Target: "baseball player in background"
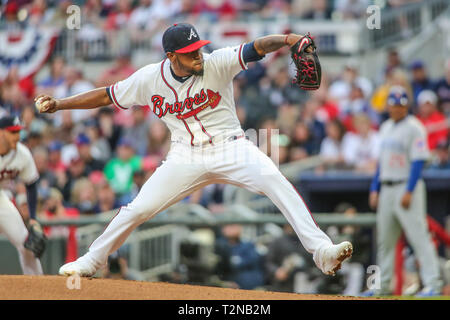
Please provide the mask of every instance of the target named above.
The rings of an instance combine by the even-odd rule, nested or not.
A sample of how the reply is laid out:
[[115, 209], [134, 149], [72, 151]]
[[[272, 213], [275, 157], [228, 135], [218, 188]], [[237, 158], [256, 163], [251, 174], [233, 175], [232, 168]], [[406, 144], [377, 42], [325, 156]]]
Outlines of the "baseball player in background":
[[443, 287], [440, 278], [437, 251], [433, 245], [427, 228], [426, 215], [426, 191], [424, 182], [421, 178], [422, 169], [429, 156], [426, 131], [424, 127], [416, 117], [408, 114], [409, 99], [404, 88], [395, 85], [390, 91], [387, 102], [390, 118], [381, 125], [380, 132], [381, 145], [377, 171], [372, 182], [369, 203], [372, 208], [377, 208], [377, 262], [381, 270], [381, 288], [367, 292], [367, 295], [382, 295], [391, 294], [390, 285], [393, 273], [394, 263], [395, 247], [403, 229], [407, 239], [412, 247], [420, 265], [420, 275], [424, 288], [419, 294], [425, 296], [439, 295]]
[[350, 257], [353, 249], [351, 243], [345, 242], [334, 245], [326, 234], [318, 227], [305, 204], [294, 188], [280, 172], [271, 159], [246, 138], [237, 117], [233, 97], [232, 79], [242, 70], [246, 70], [248, 62], [260, 60], [267, 54], [283, 47], [295, 45], [303, 37], [295, 34], [265, 36], [247, 44], [215, 50], [210, 54], [202, 53], [201, 48], [211, 41], [201, 40], [193, 25], [183, 23], [170, 26], [163, 34], [162, 42], [166, 57], [163, 61], [145, 66], [126, 79], [107, 87], [98, 88], [78, 95], [62, 99], [55, 99], [47, 95], [40, 95], [35, 99], [40, 112], [54, 112], [59, 110], [86, 109], [101, 107], [113, 103], [117, 108], [126, 109], [134, 105], [149, 105], [157, 116], [166, 123], [171, 133], [171, 147], [166, 159], [146, 182], [134, 200], [126, 206], [122, 206], [105, 230], [91, 245], [88, 252], [74, 262], [62, 266], [58, 272], [62, 275], [78, 274], [82, 276], [91, 276], [107, 262], [108, 255], [117, 250], [136, 227], [196, 190], [213, 183], [229, 183], [268, 196], [280, 210], [294, 229], [307, 251], [311, 253], [316, 264], [325, 274], [332, 275], [341, 267], [342, 262]]
[[21, 126], [18, 119], [10, 116], [4, 116], [0, 121], [0, 183], [4, 183], [8, 180], [19, 178], [26, 184], [27, 194], [27, 205], [21, 205], [20, 212], [8, 197], [5, 191], [0, 188], [0, 233], [5, 235], [16, 248], [19, 254], [19, 260], [23, 273], [29, 275], [39, 275], [43, 274], [42, 268], [39, 260], [33, 251], [26, 248], [26, 243], [30, 238], [29, 226], [35, 218], [37, 198], [37, 191], [36, 182], [39, 177], [39, 175], [30, 151], [26, 146], [19, 142]]

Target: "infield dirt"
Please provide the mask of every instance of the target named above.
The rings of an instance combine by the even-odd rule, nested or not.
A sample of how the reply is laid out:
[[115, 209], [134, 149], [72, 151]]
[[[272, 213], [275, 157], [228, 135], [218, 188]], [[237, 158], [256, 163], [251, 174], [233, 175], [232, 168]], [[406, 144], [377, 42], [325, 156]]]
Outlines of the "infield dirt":
[[2, 275], [0, 279], [0, 300], [7, 300], [359, 300], [365, 298], [325, 295], [301, 294], [244, 290], [188, 285], [154, 282], [147, 282], [90, 278], [80, 278], [78, 290], [75, 279], [61, 276], [42, 276]]

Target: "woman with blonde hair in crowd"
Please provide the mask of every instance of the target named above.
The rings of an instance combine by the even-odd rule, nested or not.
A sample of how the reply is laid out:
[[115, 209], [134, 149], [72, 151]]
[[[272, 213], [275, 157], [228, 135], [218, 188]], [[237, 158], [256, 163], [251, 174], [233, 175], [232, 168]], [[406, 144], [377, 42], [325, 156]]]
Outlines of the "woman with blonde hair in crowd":
[[396, 68], [387, 73], [385, 82], [378, 87], [375, 91], [370, 101], [372, 108], [376, 111], [381, 114], [386, 112], [387, 98], [391, 87], [398, 85], [403, 87], [406, 91], [409, 99], [413, 99], [413, 91], [406, 72], [402, 69]]
[[95, 209], [97, 202], [97, 193], [94, 184], [87, 178], [79, 178], [74, 184], [72, 190], [71, 197], [71, 201], [70, 201], [73, 205], [77, 207], [81, 214], [91, 214], [95, 213]]

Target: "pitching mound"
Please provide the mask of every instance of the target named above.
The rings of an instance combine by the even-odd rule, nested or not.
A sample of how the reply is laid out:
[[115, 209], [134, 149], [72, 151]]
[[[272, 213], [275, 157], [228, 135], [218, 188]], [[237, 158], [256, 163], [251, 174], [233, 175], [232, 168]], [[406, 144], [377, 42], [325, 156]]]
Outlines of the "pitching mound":
[[312, 295], [257, 291], [230, 289], [210, 287], [153, 282], [144, 282], [120, 280], [80, 278], [78, 284], [76, 279], [59, 276], [6, 276], [0, 276], [0, 288], [9, 288], [5, 290], [0, 290], [0, 300], [7, 300], [106, 300], [230, 300], [334, 300], [338, 299], [353, 300], [362, 298], [322, 295]]

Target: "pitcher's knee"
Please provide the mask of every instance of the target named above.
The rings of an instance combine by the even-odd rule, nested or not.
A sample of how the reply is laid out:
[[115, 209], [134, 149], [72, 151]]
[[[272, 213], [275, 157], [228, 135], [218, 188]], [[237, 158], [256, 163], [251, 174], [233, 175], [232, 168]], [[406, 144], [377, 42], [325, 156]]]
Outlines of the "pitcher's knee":
[[158, 209], [147, 204], [136, 204], [132, 202], [127, 205], [127, 206], [122, 208], [121, 210], [126, 211], [128, 215], [129, 214], [132, 219], [139, 220], [146, 220], [154, 214], [154, 212]]

